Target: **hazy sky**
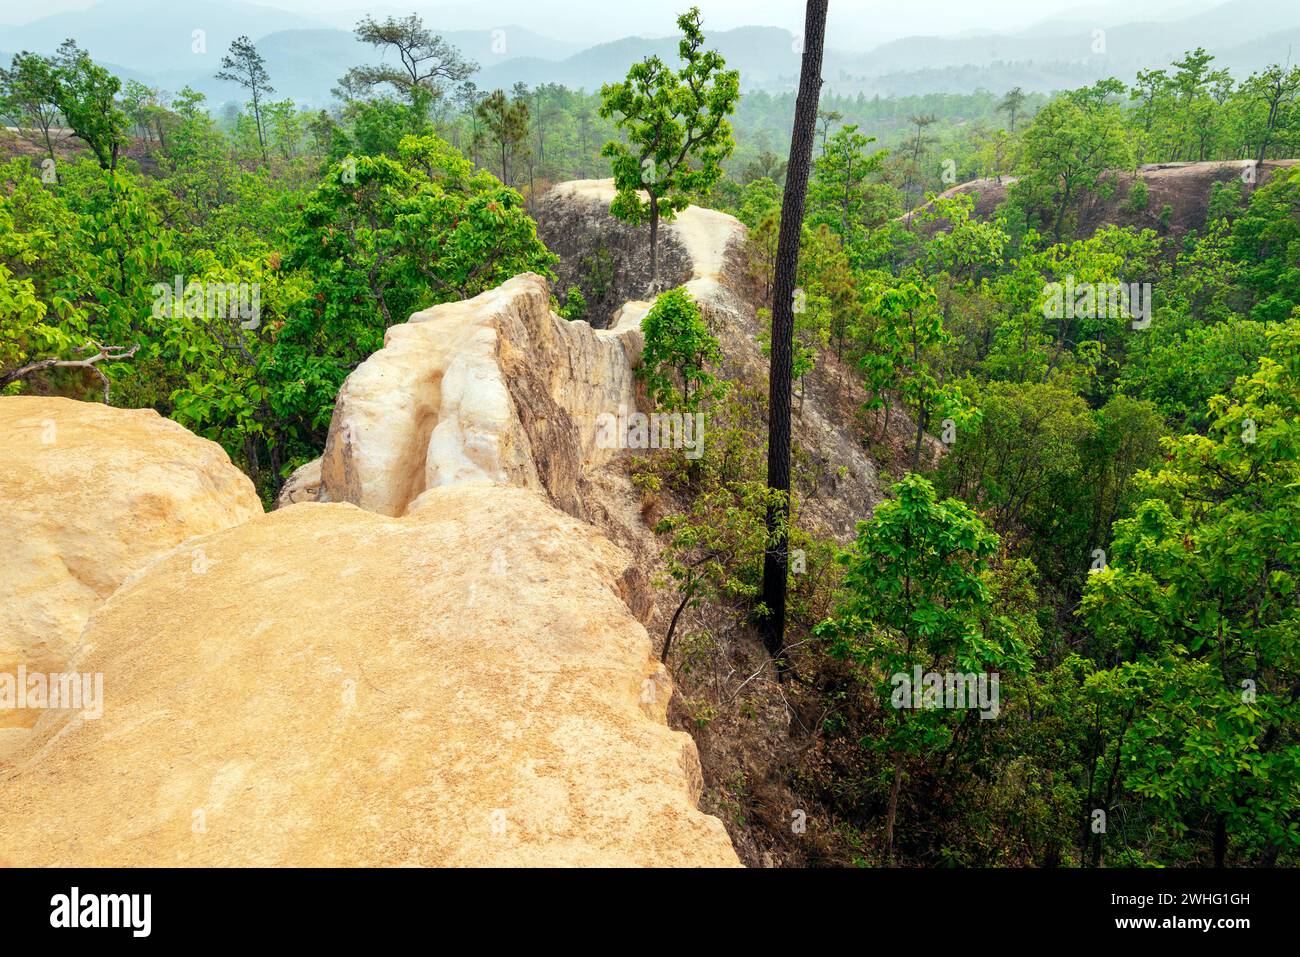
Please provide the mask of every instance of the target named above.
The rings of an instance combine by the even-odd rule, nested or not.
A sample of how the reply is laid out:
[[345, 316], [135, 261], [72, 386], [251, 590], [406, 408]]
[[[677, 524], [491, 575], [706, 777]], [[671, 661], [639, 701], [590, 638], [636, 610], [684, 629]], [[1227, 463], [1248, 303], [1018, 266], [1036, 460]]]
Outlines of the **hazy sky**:
[[[277, 7], [342, 26], [350, 26], [365, 11], [379, 16], [419, 11], [430, 25], [444, 29], [487, 28], [517, 24], [548, 36], [588, 44], [634, 34], [663, 36], [673, 32], [675, 15], [693, 2], [689, 0], [414, 0], [368, 4], [352, 0], [260, 0], [260, 5]], [[1092, 3], [1075, 0], [830, 0], [829, 44], [862, 47], [909, 35], [949, 35], [979, 30], [1002, 32], [1028, 28], [1057, 15], [1105, 26], [1209, 8], [1222, 0], [1102, 0]], [[796, 0], [693, 0], [703, 10], [707, 28], [721, 29], [753, 24], [781, 26], [797, 32], [801, 29], [804, 5]], [[22, 23], [54, 13], [92, 6], [91, 0], [0, 0], [0, 22]]]

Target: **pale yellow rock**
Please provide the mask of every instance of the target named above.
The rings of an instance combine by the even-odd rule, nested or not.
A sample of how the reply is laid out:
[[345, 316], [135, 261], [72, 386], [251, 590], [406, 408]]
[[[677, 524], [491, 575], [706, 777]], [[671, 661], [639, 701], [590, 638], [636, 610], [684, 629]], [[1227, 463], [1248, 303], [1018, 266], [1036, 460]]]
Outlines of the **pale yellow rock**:
[[720, 821], [697, 811], [700, 767], [690, 737], [665, 726], [668, 676], [651, 658], [651, 641], [620, 595], [628, 590], [628, 556], [594, 529], [561, 513], [539, 492], [520, 488], [463, 486], [428, 490], [408, 516], [393, 519], [344, 504], [296, 504], [201, 541], [208, 563], [198, 572], [182, 550], [162, 558], [113, 594], [86, 627], [77, 670], [104, 674], [104, 715], [98, 720], [47, 711], [28, 746], [0, 776], [0, 860], [14, 865], [734, 865], [738, 860]]
[[319, 458], [310, 461], [296, 469], [284, 483], [277, 497], [275, 508], [281, 508], [300, 502], [313, 502], [322, 500], [321, 460]]
[[[0, 537], [4, 553], [0, 565], [0, 673], [16, 674], [19, 665], [41, 673], [61, 670], [93, 609], [131, 575], [160, 555], [190, 539], [246, 522], [263, 512], [251, 481], [232, 465], [223, 449], [150, 410], [124, 410], [61, 398], [0, 397]], [[0, 756], [20, 742], [38, 712], [0, 708]]]
[[320, 469], [322, 500], [349, 503], [384, 515], [399, 516], [428, 489], [457, 485], [509, 485], [545, 489], [570, 512], [576, 484], [584, 469], [608, 461], [617, 451], [599, 446], [600, 415], [636, 411], [635, 368], [642, 344], [639, 327], [595, 331], [586, 322], [567, 322], [550, 311], [548, 283], [536, 274], [522, 274], [473, 299], [432, 307], [387, 330], [384, 347], [353, 371], [340, 391]]

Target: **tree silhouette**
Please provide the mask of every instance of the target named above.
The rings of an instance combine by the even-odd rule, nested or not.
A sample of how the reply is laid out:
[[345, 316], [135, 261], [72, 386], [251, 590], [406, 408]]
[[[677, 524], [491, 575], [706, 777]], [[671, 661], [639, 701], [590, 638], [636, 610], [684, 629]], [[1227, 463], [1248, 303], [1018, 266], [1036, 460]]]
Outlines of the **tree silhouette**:
[[269, 163], [265, 139], [262, 112], [262, 98], [275, 92], [269, 81], [269, 75], [266, 70], [264, 60], [247, 36], [241, 36], [232, 42], [229, 53], [223, 57], [220, 71], [216, 74], [217, 78], [235, 82], [249, 91], [259, 143], [264, 163]]

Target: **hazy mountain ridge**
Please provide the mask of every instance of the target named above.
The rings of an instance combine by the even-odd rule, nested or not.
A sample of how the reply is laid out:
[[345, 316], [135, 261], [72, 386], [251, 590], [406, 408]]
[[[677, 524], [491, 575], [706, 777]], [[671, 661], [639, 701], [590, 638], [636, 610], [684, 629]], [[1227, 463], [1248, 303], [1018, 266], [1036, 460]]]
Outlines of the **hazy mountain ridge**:
[[[828, 49], [823, 67], [828, 87], [836, 93], [878, 95], [999, 89], [1015, 85], [1041, 92], [1067, 88], [1105, 76], [1131, 77], [1138, 69], [1165, 65], [1197, 46], [1206, 46], [1227, 67], [1244, 74], [1273, 62], [1286, 62], [1300, 45], [1300, 6], [1289, 0], [1233, 0], [1180, 18], [1147, 20], [1110, 27], [1090, 26], [1082, 11], [1016, 32], [906, 37], [866, 51]], [[174, 91], [187, 84], [205, 93], [214, 104], [242, 98], [237, 87], [214, 78], [221, 58], [231, 39], [244, 34], [253, 37], [265, 59], [277, 94], [313, 108], [329, 104], [332, 88], [349, 67], [378, 60], [379, 54], [348, 32], [289, 12], [233, 0], [200, 0], [182, 7], [163, 0], [102, 0], [88, 12], [57, 14], [5, 32], [0, 44], [5, 59], [20, 48], [49, 53], [69, 35], [117, 73]], [[628, 63], [652, 54], [675, 63], [677, 37], [628, 37], [584, 48], [512, 25], [493, 29], [441, 31], [444, 38], [481, 66], [474, 80], [483, 89], [552, 83], [591, 90], [624, 77]], [[709, 33], [709, 39], [741, 74], [745, 90], [792, 90], [799, 64], [798, 41], [790, 31], [777, 27], [751, 26]], [[204, 51], [196, 52], [194, 30], [203, 30]]]

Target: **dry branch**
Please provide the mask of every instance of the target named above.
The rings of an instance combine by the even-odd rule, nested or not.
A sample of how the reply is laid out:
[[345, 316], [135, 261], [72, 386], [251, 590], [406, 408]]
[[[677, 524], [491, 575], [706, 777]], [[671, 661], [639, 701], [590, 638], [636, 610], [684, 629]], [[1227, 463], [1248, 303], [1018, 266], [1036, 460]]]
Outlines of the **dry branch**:
[[139, 344], [134, 345], [129, 349], [123, 346], [105, 346], [93, 341], [89, 341], [77, 350], [79, 354], [94, 350], [95, 354], [83, 359], [67, 360], [55, 358], [42, 359], [9, 371], [0, 372], [0, 390], [15, 381], [49, 368], [78, 368], [89, 369], [101, 380], [105, 405], [109, 403], [110, 393], [110, 380], [102, 370], [96, 367], [96, 363], [103, 361], [119, 361], [131, 358], [138, 352]]

